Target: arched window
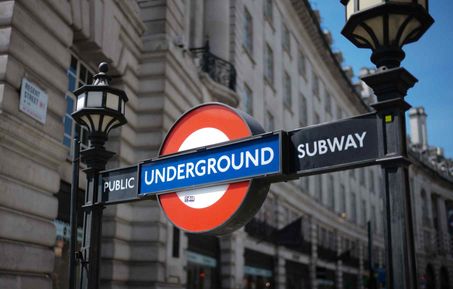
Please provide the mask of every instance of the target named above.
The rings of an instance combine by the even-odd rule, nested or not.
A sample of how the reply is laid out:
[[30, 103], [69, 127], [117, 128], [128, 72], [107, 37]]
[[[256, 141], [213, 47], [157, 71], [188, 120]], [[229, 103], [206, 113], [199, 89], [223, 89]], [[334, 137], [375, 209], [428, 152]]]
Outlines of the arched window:
[[428, 264], [426, 268], [426, 277], [425, 275], [426, 281], [426, 289], [434, 289], [436, 288], [435, 275], [434, 269], [432, 265], [430, 264]]
[[422, 209], [421, 207], [422, 213], [422, 222], [424, 226], [429, 226], [428, 208], [427, 203], [427, 199], [425, 190], [422, 190], [421, 193], [421, 203]]
[[448, 272], [447, 268], [443, 266], [440, 271], [440, 289], [449, 289], [449, 281]]

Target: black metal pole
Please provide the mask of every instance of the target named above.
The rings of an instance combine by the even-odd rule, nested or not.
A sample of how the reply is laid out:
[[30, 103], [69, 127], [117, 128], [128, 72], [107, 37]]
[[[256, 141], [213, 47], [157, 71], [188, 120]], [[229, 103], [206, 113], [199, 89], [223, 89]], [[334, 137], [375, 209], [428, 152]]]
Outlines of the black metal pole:
[[79, 175], [80, 141], [79, 134], [80, 126], [76, 123], [75, 128], [73, 143], [72, 160], [72, 182], [71, 186], [70, 209], [70, 239], [69, 262], [69, 289], [76, 289], [76, 255], [77, 233], [77, 207], [79, 179]]
[[371, 221], [368, 221], [367, 225], [368, 233], [368, 268], [369, 272], [368, 287], [370, 289], [376, 289], [376, 280], [374, 275], [373, 262], [373, 252], [372, 245], [373, 247], [372, 234], [372, 225]]
[[387, 286], [388, 289], [409, 289], [416, 288], [416, 264], [411, 204], [408, 182], [408, 167], [411, 162], [407, 159], [405, 112], [411, 107], [404, 99], [408, 89], [416, 83], [417, 79], [403, 68], [381, 69], [376, 72], [361, 79], [373, 89], [378, 101], [373, 106], [376, 110], [380, 128], [380, 139], [384, 142], [380, 149], [383, 157], [379, 159], [382, 169], [384, 184], [385, 233]]
[[87, 188], [85, 196], [85, 205], [83, 206], [84, 214], [84, 234], [83, 243], [81, 251], [82, 263], [80, 288], [85, 289], [98, 289], [100, 286], [100, 275], [101, 249], [102, 226], [103, 206], [101, 202], [101, 194], [99, 194], [99, 175], [100, 171], [105, 170], [106, 162], [115, 154], [106, 150], [102, 144], [95, 144], [88, 149], [81, 152], [83, 162], [87, 163], [87, 169], [84, 170], [87, 176]]

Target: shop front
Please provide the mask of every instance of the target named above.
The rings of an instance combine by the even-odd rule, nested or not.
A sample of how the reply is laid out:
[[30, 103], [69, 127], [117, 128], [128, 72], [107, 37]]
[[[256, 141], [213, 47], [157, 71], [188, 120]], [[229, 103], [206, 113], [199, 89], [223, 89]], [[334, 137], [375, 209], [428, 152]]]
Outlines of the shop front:
[[290, 261], [286, 261], [286, 266], [285, 264], [286, 272], [286, 289], [311, 289], [310, 282], [310, 278], [309, 269], [308, 265]]
[[358, 279], [356, 274], [354, 274], [343, 272], [343, 288], [346, 289], [354, 289], [358, 288]]
[[189, 234], [188, 236], [189, 242], [188, 249], [186, 253], [187, 261], [187, 289], [215, 289], [220, 288], [219, 267], [219, 242], [216, 237], [196, 235]]
[[274, 288], [274, 261], [272, 256], [268, 255], [252, 250], [246, 249], [244, 255], [245, 260], [244, 273], [244, 288], [249, 289], [263, 289]]
[[335, 271], [322, 267], [317, 267], [316, 269], [317, 283], [317, 288], [320, 289], [335, 289]]

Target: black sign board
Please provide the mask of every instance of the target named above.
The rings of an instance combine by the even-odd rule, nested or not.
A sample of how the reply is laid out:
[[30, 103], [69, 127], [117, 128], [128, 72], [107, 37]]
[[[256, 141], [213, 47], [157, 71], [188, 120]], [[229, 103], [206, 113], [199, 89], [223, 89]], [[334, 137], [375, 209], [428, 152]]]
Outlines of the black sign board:
[[101, 179], [99, 183], [100, 189], [102, 193], [102, 202], [105, 204], [110, 204], [119, 203], [137, 200], [138, 176], [138, 166], [133, 166], [129, 167], [107, 171], [102, 172], [100, 177]]
[[[350, 168], [373, 165], [379, 157], [378, 126], [376, 114], [371, 113], [348, 119], [298, 129], [285, 133], [277, 140], [282, 154], [276, 159], [282, 158], [283, 173], [271, 175], [264, 173], [253, 176], [257, 178], [264, 178], [269, 182], [276, 182], [285, 181], [305, 175], [318, 174]], [[102, 202], [106, 205], [140, 200], [138, 187], [142, 181], [138, 171], [138, 165], [130, 167], [101, 172], [99, 188], [102, 193]], [[147, 165], [160, 160], [160, 159], [146, 161]], [[174, 160], [178, 155], [165, 158]], [[197, 150], [192, 153], [185, 153], [184, 155], [196, 154]], [[229, 142], [219, 147], [228, 147]], [[249, 142], [257, 141], [251, 138]]]
[[332, 171], [353, 167], [369, 165], [373, 163], [378, 157], [379, 152], [378, 147], [378, 130], [376, 114], [366, 114], [353, 118], [347, 119], [325, 124], [316, 125], [288, 132], [288, 144], [287, 173], [301, 175]]

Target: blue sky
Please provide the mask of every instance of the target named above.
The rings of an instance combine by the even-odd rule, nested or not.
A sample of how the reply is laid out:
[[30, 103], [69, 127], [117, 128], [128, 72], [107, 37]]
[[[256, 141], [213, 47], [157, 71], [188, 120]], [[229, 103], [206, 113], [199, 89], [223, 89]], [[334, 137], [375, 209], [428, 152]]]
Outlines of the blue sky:
[[[450, 89], [450, 84], [453, 84], [453, 0], [438, 0], [429, 2], [429, 11], [435, 22], [420, 40], [416, 42], [403, 47], [406, 57], [401, 64], [420, 81], [408, 93], [407, 101], [413, 106], [424, 106], [428, 116], [427, 120], [428, 128], [428, 141], [431, 146], [439, 146], [444, 148], [446, 157], [453, 158], [453, 93]], [[353, 67], [355, 73], [358, 74], [360, 68], [365, 66], [374, 67], [369, 59], [371, 52], [367, 49], [358, 49], [340, 34], [345, 22], [344, 13], [344, 7], [339, 0], [311, 0], [314, 9], [319, 9], [321, 13], [322, 27], [329, 30], [332, 34], [334, 40], [333, 47], [334, 51], [342, 51], [345, 59], [343, 65], [348, 65]]]

